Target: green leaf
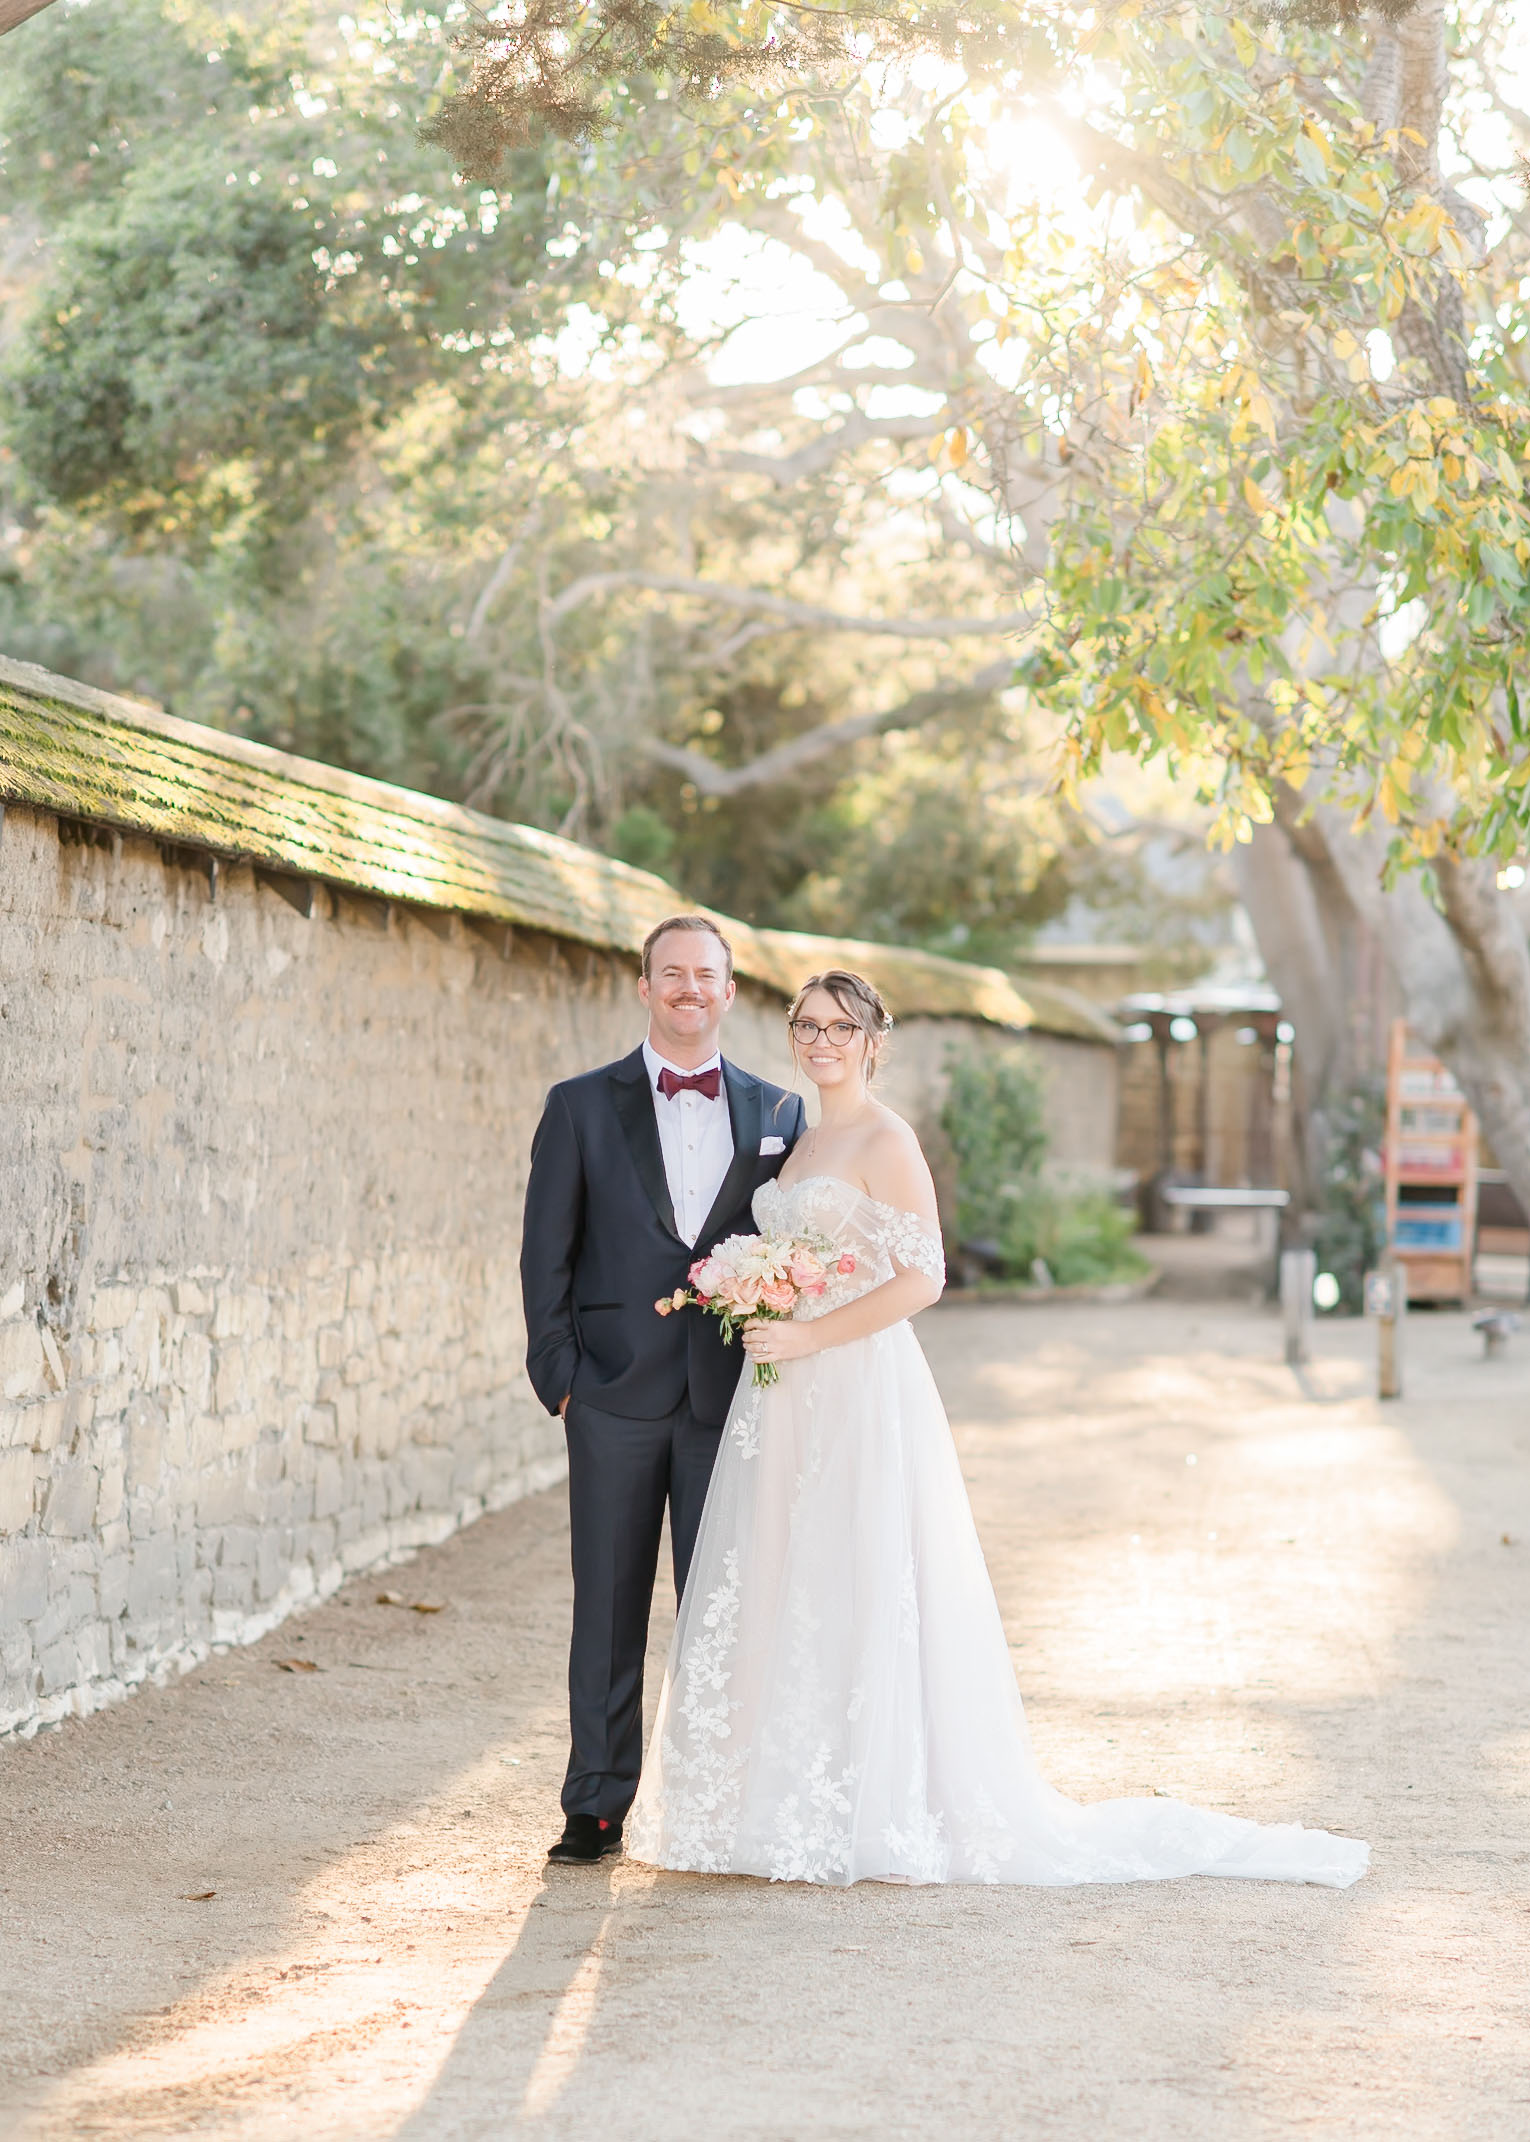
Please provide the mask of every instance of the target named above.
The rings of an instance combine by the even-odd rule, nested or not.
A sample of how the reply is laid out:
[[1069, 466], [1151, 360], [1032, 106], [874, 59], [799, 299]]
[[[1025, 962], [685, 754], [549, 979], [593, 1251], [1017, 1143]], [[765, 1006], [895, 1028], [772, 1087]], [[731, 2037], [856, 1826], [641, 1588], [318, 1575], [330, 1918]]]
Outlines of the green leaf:
[[1517, 561], [1511, 553], [1496, 544], [1485, 541], [1480, 546], [1481, 561], [1488, 571], [1501, 587], [1517, 591], [1523, 584], [1523, 577]]
[[1321, 152], [1309, 136], [1304, 133], [1297, 135], [1293, 148], [1294, 161], [1304, 177], [1313, 187], [1324, 186], [1328, 183], [1328, 169]]

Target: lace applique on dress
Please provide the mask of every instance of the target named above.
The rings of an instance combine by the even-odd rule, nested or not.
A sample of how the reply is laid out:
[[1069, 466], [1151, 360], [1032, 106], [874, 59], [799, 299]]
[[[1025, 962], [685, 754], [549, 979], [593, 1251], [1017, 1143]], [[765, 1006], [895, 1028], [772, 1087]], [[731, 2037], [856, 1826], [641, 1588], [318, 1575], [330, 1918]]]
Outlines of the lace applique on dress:
[[943, 1286], [946, 1274], [942, 1240], [938, 1227], [918, 1214], [879, 1204], [877, 1209], [886, 1216], [878, 1231], [878, 1239], [896, 1265], [919, 1271], [938, 1284]]
[[760, 1446], [760, 1429], [763, 1410], [763, 1387], [751, 1385], [750, 1393], [741, 1406], [732, 1427], [732, 1439], [745, 1461], [757, 1457]]
[[721, 1583], [708, 1596], [700, 1631], [676, 1666], [669, 1696], [670, 1720], [663, 1736], [665, 1787], [657, 1805], [638, 1806], [631, 1840], [634, 1850], [649, 1850], [662, 1864], [711, 1872], [726, 1871], [736, 1825], [746, 1751], [732, 1743], [731, 1659], [738, 1640], [740, 1577], [738, 1551], [731, 1548], [723, 1558]]

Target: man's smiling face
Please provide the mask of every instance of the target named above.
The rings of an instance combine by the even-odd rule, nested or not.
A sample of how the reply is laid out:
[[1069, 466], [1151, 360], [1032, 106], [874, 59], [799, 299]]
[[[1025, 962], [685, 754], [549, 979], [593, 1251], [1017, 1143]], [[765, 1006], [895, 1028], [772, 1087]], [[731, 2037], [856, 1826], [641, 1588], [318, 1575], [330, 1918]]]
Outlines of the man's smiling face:
[[650, 1013], [650, 1040], [657, 1053], [684, 1067], [705, 1061], [716, 1049], [722, 1018], [734, 999], [735, 986], [728, 973], [728, 955], [722, 942], [710, 930], [669, 930], [651, 947], [649, 975], [639, 980], [638, 994]]

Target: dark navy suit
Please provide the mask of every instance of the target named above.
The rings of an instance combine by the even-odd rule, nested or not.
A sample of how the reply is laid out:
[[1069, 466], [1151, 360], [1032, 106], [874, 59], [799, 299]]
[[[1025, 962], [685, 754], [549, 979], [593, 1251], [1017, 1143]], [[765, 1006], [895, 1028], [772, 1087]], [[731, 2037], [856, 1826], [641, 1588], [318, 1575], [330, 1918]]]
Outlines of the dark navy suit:
[[[676, 1592], [683, 1590], [721, 1432], [744, 1360], [741, 1345], [724, 1346], [715, 1318], [695, 1309], [660, 1318], [653, 1303], [686, 1283], [689, 1266], [729, 1233], [752, 1231], [752, 1194], [777, 1174], [804, 1125], [801, 1098], [722, 1063], [734, 1148], [732, 1161], [694, 1248], [676, 1230], [645, 1059], [640, 1048], [625, 1059], [552, 1087], [533, 1141], [521, 1260], [530, 1381], [544, 1405], [555, 1413], [565, 1396], [575, 1602], [569, 1673], [572, 1747], [563, 1796], [564, 1811], [623, 1820], [635, 1793], [641, 1766], [643, 1662], [665, 1505], [669, 1506]], [[782, 1150], [761, 1154], [761, 1143], [777, 1140]]]

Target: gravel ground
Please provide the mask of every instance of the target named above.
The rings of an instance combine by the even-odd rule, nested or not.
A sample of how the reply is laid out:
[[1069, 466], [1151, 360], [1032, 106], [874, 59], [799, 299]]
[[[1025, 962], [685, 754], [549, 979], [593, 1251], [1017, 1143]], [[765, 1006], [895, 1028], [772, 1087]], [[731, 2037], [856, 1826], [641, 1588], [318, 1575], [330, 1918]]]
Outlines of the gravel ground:
[[1043, 1762], [1078, 1797], [1160, 1790], [1269, 1819], [1298, 1819], [1370, 1837], [1374, 1872], [1350, 1892], [1209, 1881], [1071, 1891], [783, 1887], [614, 1867], [544, 1870], [565, 1746], [561, 1686], [569, 1591], [562, 1491], [530, 1500], [170, 1687], [0, 1752], [0, 2136], [22, 2142], [179, 2136], [474, 2142], [511, 2135], [677, 2142], [912, 2136], [1245, 2142], [1286, 2134], [1525, 2142], [1530, 2124], [1530, 1342], [1489, 1364], [1460, 1316], [1412, 1320], [1409, 1398], [1383, 1408], [1369, 1396], [1370, 1331], [1330, 1324], [1300, 1378], [1278, 1362], [1278, 1324], [1245, 1306], [1146, 1303], [1122, 1309], [948, 1304], [920, 1327], [950, 1406]]

